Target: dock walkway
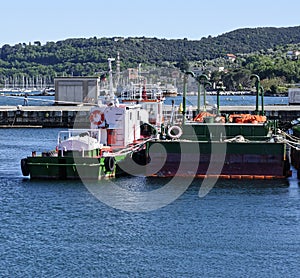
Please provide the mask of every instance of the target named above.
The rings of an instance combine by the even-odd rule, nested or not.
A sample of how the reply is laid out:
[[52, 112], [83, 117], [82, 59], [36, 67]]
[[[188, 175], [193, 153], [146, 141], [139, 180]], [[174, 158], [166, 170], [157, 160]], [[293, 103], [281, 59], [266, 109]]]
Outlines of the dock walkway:
[[[0, 106], [0, 127], [69, 127], [86, 128], [89, 123], [89, 113], [91, 106]], [[287, 122], [300, 117], [300, 106], [298, 105], [293, 106], [283, 105], [275, 105], [273, 106], [265, 106], [264, 110], [266, 115], [269, 119], [276, 119], [282, 122]], [[254, 113], [256, 107], [252, 106], [221, 106], [220, 110], [222, 114], [243, 113]], [[164, 105], [164, 113], [165, 119], [169, 118], [171, 114], [171, 105]], [[181, 118], [181, 114], [176, 111], [177, 118]], [[192, 110], [197, 109], [194, 106]], [[209, 111], [213, 108], [209, 108], [207, 110]]]

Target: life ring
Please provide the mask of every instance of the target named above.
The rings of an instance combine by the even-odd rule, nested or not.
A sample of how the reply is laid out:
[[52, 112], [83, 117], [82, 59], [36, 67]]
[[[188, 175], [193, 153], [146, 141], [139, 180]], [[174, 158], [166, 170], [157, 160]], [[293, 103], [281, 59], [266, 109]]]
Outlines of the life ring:
[[95, 110], [90, 114], [89, 119], [91, 123], [98, 126], [102, 124], [104, 121], [105, 120], [104, 113], [98, 110]]
[[173, 139], [177, 139], [180, 138], [183, 133], [181, 128], [178, 126], [173, 126], [169, 128], [167, 132], [168, 136]]
[[27, 158], [23, 158], [22, 160], [21, 158], [21, 169], [23, 176], [29, 176], [30, 172], [28, 165], [28, 161]]
[[115, 162], [114, 158], [110, 156], [111, 157], [105, 157], [104, 162], [104, 166], [106, 171], [109, 172], [113, 172], [115, 167]]

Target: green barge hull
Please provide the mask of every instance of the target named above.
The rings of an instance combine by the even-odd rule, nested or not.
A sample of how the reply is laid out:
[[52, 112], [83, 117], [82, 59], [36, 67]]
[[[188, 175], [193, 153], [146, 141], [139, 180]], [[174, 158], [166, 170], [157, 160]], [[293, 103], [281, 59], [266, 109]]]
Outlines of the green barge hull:
[[30, 175], [31, 179], [87, 179], [99, 180], [105, 178], [111, 177], [115, 177], [116, 175], [121, 174], [119, 168], [117, 167], [117, 163], [125, 158], [125, 154], [120, 156], [111, 157], [103, 157], [99, 158], [95, 157], [77, 157], [65, 156], [67, 157], [53, 156], [46, 157], [40, 156], [33, 156], [22, 159], [21, 164], [22, 171], [24, 176]]
[[[182, 125], [182, 134], [179, 139], [164, 139], [154, 140], [147, 142], [145, 158], [146, 170], [146, 175], [151, 176], [169, 177], [172, 176], [190, 176], [199, 177], [216, 176], [226, 178], [263, 178], [284, 178], [290, 176], [290, 166], [288, 154], [288, 149], [285, 143], [273, 138], [268, 124], [204, 123], [193, 123]], [[158, 170], [152, 171], [155, 168], [161, 168]]]

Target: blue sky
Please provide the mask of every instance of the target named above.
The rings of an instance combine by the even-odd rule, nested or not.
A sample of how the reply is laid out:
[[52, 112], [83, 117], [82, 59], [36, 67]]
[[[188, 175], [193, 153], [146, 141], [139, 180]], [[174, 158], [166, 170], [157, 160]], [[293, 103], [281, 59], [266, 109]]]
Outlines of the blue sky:
[[230, 0], [224, 1], [192, 0], [74, 0], [10, 0], [1, 2], [0, 24], [1, 28], [0, 39], [0, 46], [6, 44], [27, 43], [35, 41], [45, 42], [63, 40], [68, 38], [111, 37], [117, 36], [130, 37], [142, 36], [149, 37], [165, 38], [169, 39], [174, 38], [200, 39], [209, 35], [215, 36], [244, 27], [287, 27], [300, 25], [299, 15], [300, 7], [300, 1], [288, 0], [278, 2], [258, 0], [246, 1]]

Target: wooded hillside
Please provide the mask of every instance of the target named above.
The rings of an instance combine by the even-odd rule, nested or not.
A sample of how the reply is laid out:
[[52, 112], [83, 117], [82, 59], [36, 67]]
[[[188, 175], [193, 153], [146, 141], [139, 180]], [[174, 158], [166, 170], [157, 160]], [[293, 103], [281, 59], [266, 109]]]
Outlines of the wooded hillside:
[[[245, 54], [251, 53], [262, 55], [268, 55], [279, 50], [284, 51], [289, 50], [286, 46], [300, 43], [300, 26], [295, 27], [281, 28], [266, 27], [262, 28], [248, 28], [240, 29], [220, 35], [216, 37], [205, 37], [198, 40], [179, 39], [173, 40], [141, 37], [137, 38], [132, 37], [128, 38], [89, 38], [71, 39], [55, 42], [48, 42], [43, 45], [38, 41], [27, 44], [25, 43], [20, 43], [13, 46], [7, 44], [0, 48], [0, 86], [4, 84], [4, 80], [18, 75], [28, 76], [45, 76], [50, 79], [56, 76], [68, 75], [79, 76], [90, 76], [103, 71], [107, 70], [107, 59], [111, 57], [116, 57], [119, 51], [121, 59], [121, 70], [131, 67], [137, 67], [138, 63], [149, 64], [159, 66], [163, 64], [169, 64], [173, 65], [183, 60], [191, 62], [200, 61], [207, 61], [223, 57], [228, 53], [232, 53], [238, 57], [245, 57]], [[254, 67], [246, 64], [254, 61], [243, 58], [242, 63], [237, 64], [252, 71]], [[278, 76], [273, 70], [268, 77]], [[299, 83], [300, 74], [293, 79]], [[283, 52], [279, 55], [284, 56]]]

